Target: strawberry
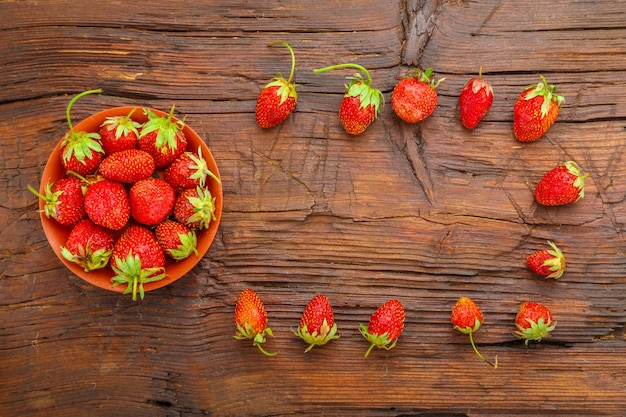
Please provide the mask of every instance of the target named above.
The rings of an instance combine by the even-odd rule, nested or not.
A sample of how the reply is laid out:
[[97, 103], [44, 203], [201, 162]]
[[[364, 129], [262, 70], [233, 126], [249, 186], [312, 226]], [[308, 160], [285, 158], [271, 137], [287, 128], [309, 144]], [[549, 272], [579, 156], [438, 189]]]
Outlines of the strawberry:
[[534, 189], [534, 195], [537, 202], [542, 205], [547, 206], [556, 206], [569, 204], [578, 201], [584, 197], [584, 180], [590, 174], [581, 175], [579, 166], [574, 161], [568, 161], [561, 165], [547, 172]]
[[176, 197], [174, 190], [165, 180], [158, 178], [151, 177], [136, 182], [131, 186], [129, 194], [130, 209], [132, 217], [139, 223], [150, 226], [155, 225], [165, 220], [173, 210]]
[[478, 357], [495, 368], [497, 368], [497, 356], [493, 363], [486, 359], [476, 348], [473, 338], [473, 333], [479, 329], [483, 321], [483, 315], [480, 309], [473, 300], [467, 297], [460, 297], [453, 307], [451, 314], [451, 321], [454, 329], [469, 335], [470, 341], [473, 348]]
[[305, 353], [309, 351], [316, 345], [321, 346], [333, 339], [340, 338], [336, 334], [337, 326], [334, 320], [334, 315], [332, 307], [327, 297], [321, 294], [315, 296], [308, 304], [305, 308], [301, 318], [298, 330], [293, 332], [298, 336], [304, 340], [309, 346], [305, 349]]
[[345, 68], [351, 68], [356, 69], [364, 73], [367, 79], [363, 79], [360, 73], [355, 74], [355, 76], [348, 78], [352, 81], [346, 86], [346, 91], [340, 106], [339, 113], [340, 121], [346, 132], [353, 135], [358, 135], [364, 132], [377, 116], [381, 106], [384, 102], [384, 98], [380, 90], [371, 87], [372, 80], [370, 74], [367, 69], [357, 64], [338, 64], [340, 65], [331, 66], [314, 70], [315, 74], [331, 70]]
[[404, 328], [405, 312], [404, 308], [400, 301], [393, 299], [386, 302], [375, 311], [370, 318], [368, 325], [361, 324], [360, 332], [371, 344], [365, 355], [367, 358], [374, 346], [388, 350], [392, 349], [397, 343], [397, 341]]
[[61, 248], [61, 253], [64, 258], [81, 266], [87, 272], [105, 267], [107, 265], [113, 249], [115, 238], [111, 230], [105, 228], [97, 225], [87, 218], [72, 228], [66, 242], [65, 246]]
[[258, 95], [255, 113], [256, 120], [259, 126], [263, 128], [269, 128], [277, 125], [286, 119], [294, 110], [296, 106], [297, 98], [296, 85], [291, 82], [293, 78], [295, 67], [295, 56], [293, 50], [289, 44], [285, 42], [272, 42], [267, 45], [270, 46], [280, 44], [286, 46], [291, 54], [291, 71], [288, 80], [285, 80], [280, 73], [267, 84], [263, 88]]
[[565, 269], [566, 262], [563, 254], [559, 248], [552, 242], [548, 241], [551, 249], [546, 249], [540, 250], [528, 256], [526, 262], [528, 267], [534, 272], [547, 278], [552, 278], [557, 279], [561, 277]]
[[405, 122], [412, 123], [417, 123], [422, 121], [433, 113], [438, 103], [438, 97], [436, 89], [445, 78], [435, 81], [432, 67], [422, 72], [417, 69], [413, 69], [413, 74], [408, 74], [396, 84], [392, 92], [392, 107], [396, 115]]
[[543, 305], [535, 302], [523, 302], [520, 306], [516, 316], [515, 324], [517, 329], [513, 334], [525, 340], [526, 346], [530, 340], [540, 342], [544, 337], [549, 336], [556, 326], [556, 321], [553, 321], [553, 317], [549, 309]]
[[461, 123], [468, 129], [473, 129], [482, 120], [489, 110], [492, 104], [494, 96], [491, 84], [482, 78], [482, 65], [479, 70], [478, 78], [471, 78], [465, 85], [459, 97], [459, 104]]
[[155, 167], [155, 163], [153, 157], [147, 152], [137, 149], [126, 149], [114, 153], [104, 158], [99, 167], [99, 173], [107, 179], [119, 182], [128, 183], [133, 183], [149, 177], [154, 173]]
[[71, 122], [70, 115], [71, 108], [75, 101], [86, 95], [96, 93], [101, 93], [102, 89], [84, 91], [71, 99], [66, 110], [66, 117], [70, 130], [63, 138], [60, 145], [60, 152], [62, 164], [66, 171], [72, 171], [84, 175], [89, 175], [95, 173], [104, 155], [104, 151], [102, 147], [99, 134], [95, 132], [89, 132], [75, 131]]
[[220, 179], [209, 169], [205, 159], [203, 158], [201, 147], [198, 147], [198, 153], [187, 151], [182, 154], [167, 167], [164, 174], [164, 179], [178, 192], [188, 188], [205, 187], [207, 183], [207, 177], [211, 177], [221, 184]]
[[39, 193], [32, 186], [28, 185], [28, 189], [36, 196], [43, 200], [45, 203], [43, 211], [46, 217], [54, 219], [60, 224], [65, 225], [73, 225], [78, 223], [86, 217], [83, 201], [82, 181], [75, 177], [68, 177], [59, 180], [53, 183], [50, 182], [46, 184], [45, 195]]
[[102, 146], [107, 156], [117, 152], [124, 150], [137, 148], [137, 139], [141, 125], [130, 117], [137, 109], [133, 108], [127, 116], [119, 116], [107, 117], [101, 125], [99, 132], [101, 138]]
[[264, 354], [268, 356], [274, 356], [278, 353], [269, 353], [263, 349], [262, 345], [266, 340], [266, 335], [273, 336], [272, 330], [267, 325], [268, 320], [266, 310], [262, 301], [252, 289], [246, 289], [240, 295], [236, 304], [234, 318], [237, 330], [234, 337], [237, 339], [253, 339], [253, 345], [257, 347]]
[[130, 216], [130, 207], [128, 195], [126, 190], [122, 184], [111, 180], [101, 180], [90, 185], [85, 194], [84, 201], [84, 206], [88, 217], [95, 223], [101, 226], [114, 230], [121, 230], [126, 224]]
[[194, 253], [198, 256], [197, 245], [197, 239], [195, 231], [180, 223], [171, 220], [167, 220], [158, 224], [155, 229], [155, 235], [165, 254], [176, 260], [182, 260]]
[[215, 204], [216, 198], [212, 196], [208, 188], [197, 187], [194, 189], [187, 189], [181, 192], [176, 199], [174, 207], [174, 218], [179, 222], [191, 228], [207, 229], [212, 221], [216, 220], [215, 213]]
[[520, 95], [516, 101], [514, 106], [513, 123], [515, 137], [520, 141], [525, 142], [535, 141], [545, 134], [547, 131], [557, 119], [560, 107], [565, 100], [563, 96], [555, 93], [556, 87], [553, 85], [549, 85], [544, 77], [540, 76], [541, 80], [539, 83], [528, 86]]
[[141, 299], [144, 299], [144, 284], [160, 280], [166, 277], [165, 268], [165, 255], [151, 230], [139, 225], [129, 225], [115, 243], [111, 259], [111, 267], [116, 275], [111, 278], [113, 287], [122, 284], [127, 284], [124, 294], [132, 293], [132, 298], [135, 302], [138, 291]]
[[148, 117], [148, 120], [141, 129], [138, 141], [138, 147], [152, 155], [155, 161], [155, 165], [157, 169], [164, 168], [170, 164], [181, 154], [185, 151], [187, 145], [187, 141], [183, 132], [184, 124], [181, 120], [175, 122], [171, 119], [174, 111], [173, 105], [170, 112], [167, 116], [160, 117], [148, 109], [143, 110]]

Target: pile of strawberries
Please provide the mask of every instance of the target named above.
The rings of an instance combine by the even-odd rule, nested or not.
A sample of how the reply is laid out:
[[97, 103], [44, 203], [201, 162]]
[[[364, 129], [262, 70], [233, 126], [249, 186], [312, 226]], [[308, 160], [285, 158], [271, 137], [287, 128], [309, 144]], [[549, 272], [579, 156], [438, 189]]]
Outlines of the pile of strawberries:
[[[200, 148], [196, 151], [188, 150], [183, 121], [172, 120], [173, 107], [168, 115], [159, 116], [149, 109], [133, 109], [129, 114], [106, 118], [98, 132], [75, 131], [69, 116], [72, 104], [81, 97], [102, 91], [89, 90], [74, 97], [67, 106], [67, 119], [70, 130], [60, 143], [60, 157], [66, 176], [46, 185], [44, 195], [29, 186], [30, 191], [45, 201], [44, 212], [46, 216], [71, 229], [61, 253], [64, 258], [79, 265], [87, 272], [110, 266], [114, 274], [111, 280], [113, 286], [126, 285], [124, 294], [131, 293], [134, 301], [138, 295], [143, 299], [145, 283], [161, 280], [166, 277], [165, 263], [179, 261], [197, 253], [197, 231], [208, 228], [215, 219], [215, 197], [211, 195], [207, 183], [220, 180], [208, 167]], [[134, 111], [143, 111], [148, 120], [142, 125], [133, 119]]]

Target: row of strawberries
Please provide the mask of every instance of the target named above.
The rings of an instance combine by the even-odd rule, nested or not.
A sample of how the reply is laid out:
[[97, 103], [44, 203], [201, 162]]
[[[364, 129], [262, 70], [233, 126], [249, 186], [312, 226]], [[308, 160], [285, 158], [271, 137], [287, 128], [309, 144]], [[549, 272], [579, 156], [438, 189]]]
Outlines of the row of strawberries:
[[[143, 125], [132, 119], [135, 108], [127, 115], [106, 118], [98, 132], [75, 131], [69, 116], [72, 103], [84, 95], [102, 92], [99, 90], [89, 90], [74, 97], [67, 106], [67, 119], [70, 129], [60, 144], [61, 162], [66, 173], [64, 178], [46, 184], [44, 196], [29, 185], [29, 190], [45, 201], [44, 212], [46, 216], [71, 229], [61, 253], [64, 258], [79, 265], [87, 272], [110, 266], [115, 274], [111, 279], [113, 286], [126, 285], [125, 294], [132, 292], [133, 301], [139, 295], [144, 298], [143, 284], [166, 278], [165, 267], [167, 258], [178, 261], [198, 252], [196, 230], [206, 229], [215, 218], [215, 199], [207, 186], [210, 178], [219, 182], [219, 178], [209, 169], [201, 151], [188, 151], [183, 122], [172, 120], [173, 107], [168, 116], [159, 116], [148, 109], [143, 110], [148, 119]], [[161, 170], [163, 179], [156, 172]]]

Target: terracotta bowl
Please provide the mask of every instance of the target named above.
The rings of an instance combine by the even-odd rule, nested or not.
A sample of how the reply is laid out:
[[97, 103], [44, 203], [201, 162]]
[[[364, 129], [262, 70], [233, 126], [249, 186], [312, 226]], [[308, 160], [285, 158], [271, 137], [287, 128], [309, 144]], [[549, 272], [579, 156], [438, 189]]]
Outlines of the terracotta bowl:
[[[220, 222], [223, 204], [222, 195], [222, 186], [213, 179], [209, 179], [209, 190], [216, 199], [215, 206], [215, 214], [216, 220], [211, 222], [209, 228], [196, 231], [198, 240], [197, 244], [198, 256], [192, 255], [186, 259], [176, 262], [172, 260], [168, 260], [165, 266], [167, 277], [159, 281], [143, 284], [146, 292], [163, 287], [179, 279], [193, 268], [206, 253], [214, 239]], [[95, 271], [87, 272], [75, 263], [67, 261], [61, 254], [61, 246], [64, 246], [70, 231], [70, 227], [64, 226], [49, 218], [42, 212], [41, 219], [44, 231], [51, 247], [57, 256], [66, 267], [79, 277], [96, 286], [110, 291], [123, 292], [127, 289], [125, 285], [112, 286], [111, 279], [114, 274], [109, 266]], [[75, 131], [97, 132], [104, 120], [108, 117], [128, 114], [136, 107], [128, 106], [109, 109], [90, 116], [74, 126]], [[61, 139], [51, 154], [43, 172], [39, 192], [45, 195], [45, 187], [48, 182], [60, 179], [66, 175], [61, 162], [60, 149]], [[187, 150], [196, 151], [201, 147], [203, 156], [209, 168], [217, 177], [221, 179], [216, 163], [210, 151], [198, 134], [185, 124], [183, 131], [188, 141]], [[132, 118], [141, 124], [148, 120], [141, 108], [137, 108], [133, 114]], [[160, 117], [168, 113], [153, 109], [149, 109]], [[40, 198], [39, 207], [42, 211], [45, 204]]]

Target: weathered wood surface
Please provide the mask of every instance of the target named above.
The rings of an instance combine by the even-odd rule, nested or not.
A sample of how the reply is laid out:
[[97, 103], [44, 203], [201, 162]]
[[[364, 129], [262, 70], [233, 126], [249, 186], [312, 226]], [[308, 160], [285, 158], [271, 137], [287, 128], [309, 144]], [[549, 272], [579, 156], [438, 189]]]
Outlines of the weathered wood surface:
[[[50, 0], [0, 2], [0, 180], [0, 407], [2, 416], [225, 416], [326, 415], [383, 416], [626, 415], [625, 267], [626, 121], [626, 3], [611, 1], [477, 1], [253, 1], [99, 2]], [[106, 107], [131, 104], [167, 109], [173, 104], [212, 149], [224, 181], [224, 213], [216, 241], [195, 270], [171, 286], [148, 293], [143, 303], [90, 286], [64, 268], [47, 244], [27, 183], [36, 185], [50, 151], [67, 129], [63, 111], [72, 94], [99, 86], [105, 94], [86, 97], [72, 109], [75, 122]], [[313, 75], [312, 68], [343, 62], [357, 62], [370, 69], [376, 86], [388, 97], [395, 83], [411, 66], [432, 67], [446, 80], [439, 86], [440, 103], [433, 116], [416, 127], [399, 122], [388, 104], [362, 137], [349, 137], [342, 131], [336, 115], [347, 71]], [[557, 123], [535, 144], [519, 144], [512, 135], [512, 106], [522, 88], [538, 79], [541, 73], [567, 97]], [[272, 40], [286, 40], [295, 48], [300, 99], [296, 113], [280, 127], [262, 131], [253, 120], [257, 92], [277, 71], [288, 72], [288, 53], [265, 45]], [[589, 175], [585, 199], [569, 207], [547, 209], [534, 205], [531, 189], [545, 171], [569, 158], [577, 161]], [[280, 355], [266, 359], [249, 343], [235, 340], [232, 316], [238, 293], [252, 286], [265, 301], [275, 335], [266, 346]], [[405, 331], [394, 351], [377, 350], [364, 360], [366, 345], [357, 326], [388, 298], [399, 298], [408, 310]], [[324, 292], [334, 305], [341, 338], [304, 355], [304, 344], [290, 333], [309, 298]], [[497, 95], [490, 113], [475, 131], [465, 131], [458, 121], [457, 94], [481, 64]], [[559, 323], [551, 338], [527, 348], [511, 334], [517, 305], [530, 298], [550, 307]], [[461, 294], [474, 297], [487, 317], [476, 338], [483, 355], [500, 358], [497, 371], [476, 359], [466, 337], [450, 327], [449, 309]], [[559, 282], [538, 279], [525, 268], [524, 258], [548, 239], [558, 242], [568, 258], [567, 272]]]

